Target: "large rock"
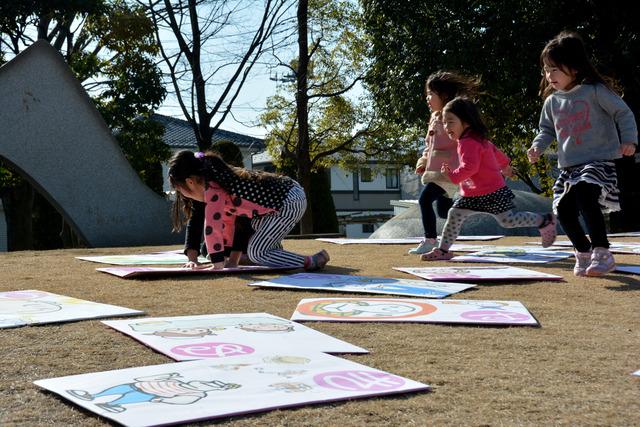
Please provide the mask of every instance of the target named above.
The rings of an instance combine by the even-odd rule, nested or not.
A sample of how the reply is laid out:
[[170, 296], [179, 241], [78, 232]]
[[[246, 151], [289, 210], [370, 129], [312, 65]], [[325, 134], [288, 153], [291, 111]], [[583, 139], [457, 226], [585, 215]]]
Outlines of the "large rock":
[[[369, 238], [402, 238], [423, 236], [424, 234], [419, 206], [416, 204], [405, 211], [395, 216], [375, 231]], [[500, 226], [493, 217], [487, 214], [479, 214], [466, 219], [461, 231], [461, 235], [497, 235], [520, 236], [539, 236], [537, 227], [517, 228], [508, 229]], [[549, 213], [552, 208], [552, 202], [550, 198], [543, 197], [529, 192], [513, 190], [516, 197], [514, 201], [517, 211], [528, 211], [542, 213]], [[437, 229], [440, 234], [446, 220], [437, 218]]]

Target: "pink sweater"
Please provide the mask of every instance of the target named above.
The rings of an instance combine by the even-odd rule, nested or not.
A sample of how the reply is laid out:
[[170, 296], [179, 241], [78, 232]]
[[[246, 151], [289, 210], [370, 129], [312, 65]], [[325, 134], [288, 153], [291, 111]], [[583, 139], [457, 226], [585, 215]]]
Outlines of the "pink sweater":
[[510, 159], [487, 139], [483, 139], [468, 131], [458, 141], [457, 151], [460, 163], [459, 167], [449, 172], [448, 175], [452, 182], [459, 185], [461, 195], [471, 197], [485, 195], [496, 191], [506, 185], [501, 170], [509, 165]]

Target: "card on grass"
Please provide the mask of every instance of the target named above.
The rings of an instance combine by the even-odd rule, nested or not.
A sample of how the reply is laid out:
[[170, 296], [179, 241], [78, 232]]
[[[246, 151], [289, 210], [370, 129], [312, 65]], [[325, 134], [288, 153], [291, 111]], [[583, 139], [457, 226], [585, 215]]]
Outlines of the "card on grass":
[[241, 355], [253, 353], [257, 350], [275, 350], [292, 348], [331, 353], [367, 353], [367, 350], [314, 330], [303, 325], [266, 313], [239, 313], [237, 314], [218, 314], [191, 316], [148, 318], [130, 320], [103, 321], [103, 323], [178, 361], [211, 358], [234, 358]]
[[301, 350], [297, 351], [282, 349], [269, 352], [258, 352], [241, 356], [232, 361], [200, 360], [98, 372], [33, 381], [37, 386], [50, 391], [87, 410], [126, 426], [150, 426], [192, 422], [312, 404], [419, 391], [429, 391], [428, 385], [354, 362], [325, 354]]
[[526, 247], [504, 247], [492, 250], [488, 250], [467, 254], [454, 256], [450, 261], [463, 262], [473, 262], [516, 263], [547, 263], [562, 260], [573, 256], [572, 252], [549, 250], [539, 250]]
[[[609, 248], [612, 253], [629, 254], [640, 254], [640, 242], [611, 242]], [[571, 241], [567, 240], [562, 240], [554, 242], [554, 246], [559, 247], [572, 247], [573, 245]], [[531, 244], [534, 242], [527, 242], [527, 244]]]
[[371, 322], [407, 322], [430, 323], [471, 324], [496, 325], [516, 325], [539, 326], [538, 322], [519, 301], [449, 300], [408, 299], [392, 298], [313, 298], [300, 301], [291, 319], [303, 321]]
[[108, 317], [131, 316], [144, 314], [144, 312], [123, 307], [89, 301], [37, 290], [21, 290], [19, 291], [0, 292], [0, 328], [7, 328], [38, 324], [55, 323]]
[[474, 287], [474, 285], [440, 282], [440, 283], [421, 280], [411, 280], [396, 278], [357, 276], [330, 274], [299, 273], [292, 275], [249, 284], [249, 286], [304, 289], [311, 290], [325, 290], [355, 293], [366, 293], [389, 294], [430, 298], [443, 298], [449, 295]]
[[393, 267], [394, 270], [400, 271], [433, 281], [489, 281], [520, 280], [562, 280], [562, 276], [516, 267], [508, 266], [490, 266], [475, 267], [471, 266], [459, 267], [450, 266], [452, 267]]
[[[75, 257], [81, 260], [99, 263], [117, 265], [168, 265], [183, 264], [187, 262], [188, 260], [187, 256], [182, 253], [177, 253], [171, 251], [149, 254], [110, 255], [98, 256], [89, 256]], [[202, 263], [207, 263], [210, 261], [203, 257], [199, 257], [198, 261]]]
[[[425, 238], [421, 237], [412, 237], [408, 238], [318, 238], [315, 240], [342, 245], [349, 244], [416, 244], [421, 242]], [[458, 236], [457, 241], [482, 241], [495, 240], [504, 237], [504, 235], [484, 235], [474, 236], [468, 235], [470, 236]]]
[[217, 270], [203, 269], [194, 269], [182, 267], [152, 267], [136, 266], [110, 267], [98, 268], [95, 270], [126, 279], [134, 278], [171, 276], [176, 275], [212, 275], [237, 274], [263, 272], [269, 272], [296, 269], [300, 267], [276, 267], [249, 265], [241, 265], [234, 268], [226, 268]]
[[616, 265], [615, 271], [624, 272], [622, 273], [640, 274], [640, 265]]

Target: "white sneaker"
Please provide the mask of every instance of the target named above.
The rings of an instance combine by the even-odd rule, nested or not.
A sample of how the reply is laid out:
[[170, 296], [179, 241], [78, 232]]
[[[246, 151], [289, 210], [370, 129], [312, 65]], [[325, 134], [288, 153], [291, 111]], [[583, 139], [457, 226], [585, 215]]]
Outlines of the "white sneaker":
[[425, 238], [417, 247], [413, 248], [408, 251], [409, 254], [422, 254], [430, 252], [430, 251], [436, 247], [437, 247], [437, 240], [432, 238]]
[[575, 276], [587, 276], [586, 269], [591, 265], [591, 261], [592, 251], [586, 252], [579, 252], [575, 249], [574, 251], [576, 262], [573, 271]]
[[615, 261], [609, 249], [601, 247], [596, 247], [593, 251], [591, 258], [591, 264], [586, 270], [586, 276], [601, 276], [615, 269]]

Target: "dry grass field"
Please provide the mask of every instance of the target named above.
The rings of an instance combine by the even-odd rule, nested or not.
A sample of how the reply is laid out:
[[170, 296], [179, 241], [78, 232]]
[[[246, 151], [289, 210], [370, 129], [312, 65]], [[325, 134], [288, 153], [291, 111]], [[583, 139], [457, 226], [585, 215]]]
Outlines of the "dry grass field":
[[[305, 325], [370, 350], [369, 355], [346, 355], [348, 359], [432, 385], [431, 392], [300, 407], [202, 423], [197, 425], [262, 426], [417, 426], [430, 425], [481, 426], [604, 425], [621, 426], [640, 425], [640, 378], [630, 374], [640, 368], [640, 276], [612, 274], [603, 278], [577, 278], [572, 275], [573, 258], [545, 265], [519, 265], [564, 276], [565, 281], [488, 283], [449, 298], [515, 300], [522, 302], [537, 318], [543, 327], [476, 327], [402, 323], [398, 324], [309, 322]], [[150, 316], [169, 316], [223, 313], [266, 312], [289, 319], [299, 299], [323, 296], [328, 293], [250, 288], [246, 284], [281, 274], [176, 277], [148, 280], [126, 280], [94, 271], [98, 264], [75, 260], [74, 256], [139, 253], [176, 248], [160, 247], [61, 250], [38, 252], [15, 252], [0, 254], [0, 291], [35, 289], [142, 310]], [[171, 362], [167, 357], [94, 320], [0, 330], [2, 362], [0, 373], [0, 426], [109, 426], [109, 422], [32, 385], [34, 380], [75, 374]], [[410, 245], [333, 245], [312, 240], [287, 240], [286, 249], [311, 254], [324, 246], [332, 256], [328, 273], [415, 278], [390, 269], [394, 266], [425, 266], [416, 256], [406, 254]], [[616, 255], [619, 264], [640, 264], [640, 255]], [[491, 243], [516, 245], [533, 239], [512, 236]], [[351, 296], [355, 294], [331, 294], [335, 296]]]

